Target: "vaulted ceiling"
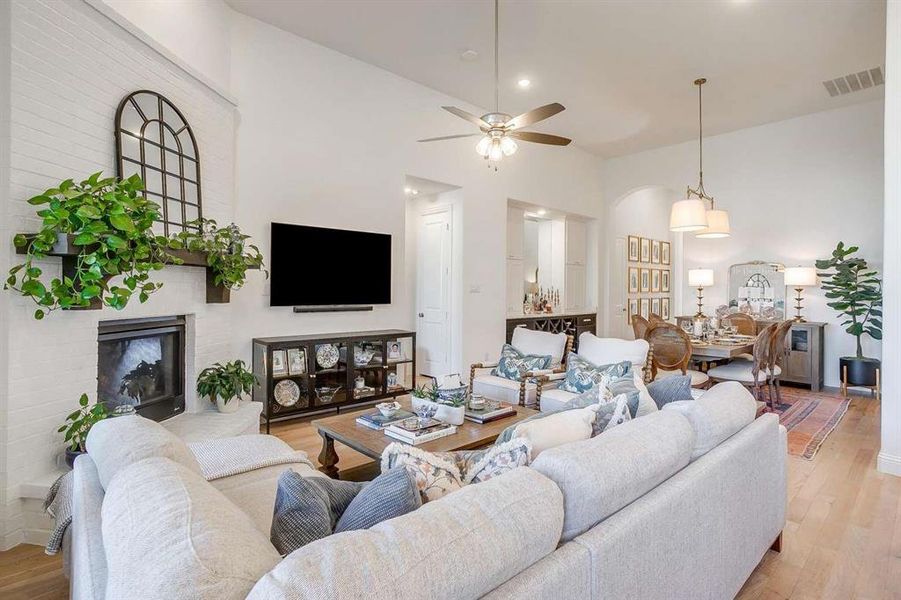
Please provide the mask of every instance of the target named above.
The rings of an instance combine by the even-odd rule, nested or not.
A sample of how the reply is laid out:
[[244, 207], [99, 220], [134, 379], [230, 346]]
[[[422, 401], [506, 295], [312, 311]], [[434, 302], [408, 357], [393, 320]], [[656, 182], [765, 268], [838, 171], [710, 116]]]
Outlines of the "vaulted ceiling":
[[[599, 156], [616, 156], [693, 139], [697, 134], [697, 92], [692, 80], [701, 75], [710, 81], [704, 88], [705, 136], [882, 98], [883, 86], [831, 98], [821, 82], [884, 65], [885, 2], [872, 0], [501, 0], [500, 39], [501, 110], [515, 115], [547, 102], [561, 101], [568, 109], [538, 128], [573, 138], [578, 146]], [[310, 40], [486, 109], [493, 107], [493, 3], [488, 0], [306, 0], [299, 2], [226, 0], [233, 8]], [[468, 132], [465, 123], [448, 114], [446, 131], [434, 131], [434, 135]], [[516, 82], [524, 77], [532, 81], [530, 89], [520, 89]], [[475, 60], [460, 59], [466, 49], [479, 53]]]

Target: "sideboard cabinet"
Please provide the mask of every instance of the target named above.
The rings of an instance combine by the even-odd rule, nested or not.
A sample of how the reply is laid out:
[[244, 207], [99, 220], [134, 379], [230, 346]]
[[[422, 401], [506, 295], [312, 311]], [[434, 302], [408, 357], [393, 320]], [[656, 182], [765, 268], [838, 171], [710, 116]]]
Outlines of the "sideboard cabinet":
[[[819, 391], [823, 388], [824, 376], [824, 330], [826, 322], [794, 322], [786, 338], [786, 355], [780, 381], [810, 386], [811, 391]], [[758, 321], [759, 327], [770, 322]]]

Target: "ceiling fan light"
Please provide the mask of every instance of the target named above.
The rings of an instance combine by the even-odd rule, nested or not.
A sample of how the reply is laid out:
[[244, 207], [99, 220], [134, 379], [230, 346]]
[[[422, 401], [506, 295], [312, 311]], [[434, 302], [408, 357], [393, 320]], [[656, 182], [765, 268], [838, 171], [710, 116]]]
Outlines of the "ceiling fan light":
[[500, 142], [500, 146], [502, 151], [505, 156], [511, 156], [516, 152], [518, 147], [515, 141], [512, 138], [504, 136]]
[[484, 157], [488, 157], [489, 150], [491, 143], [491, 138], [486, 135], [480, 139], [476, 146], [476, 152], [480, 155]]
[[499, 161], [503, 158], [504, 154], [499, 140], [496, 139], [492, 141], [488, 154], [489, 160], [495, 162]]
[[706, 212], [707, 222], [708, 224], [706, 228], [699, 231], [694, 235], [698, 238], [710, 239], [730, 237], [731, 233], [728, 212], [723, 210], [719, 210], [711, 209]]
[[708, 227], [706, 208], [703, 201], [699, 199], [685, 199], [674, 203], [671, 208], [670, 223], [670, 231], [677, 232], [689, 232], [702, 230]]

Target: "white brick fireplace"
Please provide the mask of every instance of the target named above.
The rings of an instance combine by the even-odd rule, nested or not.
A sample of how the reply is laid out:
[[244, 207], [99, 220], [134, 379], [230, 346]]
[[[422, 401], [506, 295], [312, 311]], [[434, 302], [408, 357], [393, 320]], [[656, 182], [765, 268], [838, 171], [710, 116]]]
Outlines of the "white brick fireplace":
[[[147, 88], [165, 95], [185, 114], [197, 138], [201, 163], [204, 215], [226, 223], [232, 220], [234, 196], [235, 108], [233, 102], [134, 35], [82, 1], [16, 0], [0, 4], [0, 133], [9, 127], [9, 145], [0, 149], [0, 256], [3, 272], [17, 260], [11, 240], [14, 232], [35, 230], [39, 223], [26, 199], [67, 178], [83, 178], [96, 171], [115, 174], [113, 122], [117, 104], [126, 94]], [[54, 313], [39, 322], [32, 319], [33, 304], [5, 292], [0, 303], [0, 366], [6, 367], [0, 375], [0, 551], [21, 542], [42, 543], [48, 523], [35, 496], [57, 471], [57, 458], [63, 448], [56, 430], [83, 391], [96, 397], [98, 321], [149, 316], [186, 315], [186, 412], [202, 409], [192, 388], [196, 372], [214, 361], [231, 359], [231, 305], [206, 304], [204, 269], [171, 266], [158, 273], [164, 287], [142, 306], [136, 301], [125, 310], [74, 311]], [[58, 258], [40, 265], [48, 273], [59, 272]]]

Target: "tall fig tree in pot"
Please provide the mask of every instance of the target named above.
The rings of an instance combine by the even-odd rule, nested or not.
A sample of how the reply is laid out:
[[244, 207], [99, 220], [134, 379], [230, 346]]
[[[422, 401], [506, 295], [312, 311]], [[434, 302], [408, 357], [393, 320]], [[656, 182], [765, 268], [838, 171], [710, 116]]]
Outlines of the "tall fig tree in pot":
[[877, 383], [876, 373], [880, 366], [880, 360], [863, 356], [861, 340], [865, 334], [876, 340], [882, 340], [882, 282], [876, 271], [871, 269], [864, 258], [852, 256], [859, 250], [857, 246], [846, 246], [840, 241], [829, 259], [815, 261], [826, 297], [830, 301], [826, 304], [843, 315], [845, 330], [856, 338], [856, 357], [840, 357], [841, 375], [848, 385], [872, 386]]

